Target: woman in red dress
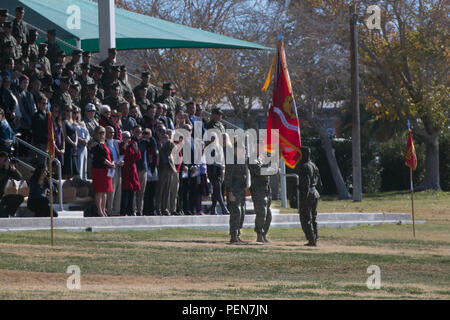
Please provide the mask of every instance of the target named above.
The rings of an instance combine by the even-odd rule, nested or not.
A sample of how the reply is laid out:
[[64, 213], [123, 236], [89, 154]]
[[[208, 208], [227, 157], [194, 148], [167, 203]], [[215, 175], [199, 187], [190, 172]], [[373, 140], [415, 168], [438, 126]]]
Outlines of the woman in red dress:
[[92, 147], [90, 151], [92, 155], [92, 173], [93, 187], [95, 195], [95, 200], [99, 216], [107, 217], [106, 208], [107, 192], [113, 192], [112, 179], [108, 173], [108, 169], [114, 170], [115, 166], [114, 162], [111, 160], [110, 151], [105, 143], [105, 127], [99, 126], [94, 129], [94, 138], [97, 143]]
[[120, 145], [120, 152], [124, 157], [124, 164], [122, 168], [122, 184], [121, 207], [121, 215], [134, 215], [133, 204], [134, 195], [135, 191], [140, 190], [140, 184], [137, 171], [136, 162], [141, 159], [141, 153], [139, 149], [136, 141], [132, 140], [129, 131], [122, 132], [122, 142]]

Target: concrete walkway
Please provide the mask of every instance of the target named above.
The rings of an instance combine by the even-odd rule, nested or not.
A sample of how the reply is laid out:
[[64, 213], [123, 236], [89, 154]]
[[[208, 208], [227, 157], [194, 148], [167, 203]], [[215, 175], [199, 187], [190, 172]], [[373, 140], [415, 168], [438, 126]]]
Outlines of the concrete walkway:
[[[116, 217], [82, 217], [82, 212], [60, 212], [59, 217], [54, 219], [54, 229], [74, 231], [131, 230], [150, 230], [170, 228], [215, 229], [220, 229], [227, 230], [229, 227], [229, 216], [215, 215], [193, 216], [162, 216]], [[319, 227], [337, 228], [364, 225], [395, 224], [411, 223], [410, 215], [406, 213], [318, 213], [318, 223]], [[0, 219], [0, 232], [28, 231], [33, 230], [48, 230], [50, 226], [50, 218], [8, 218]], [[289, 214], [273, 214], [271, 228], [300, 228], [299, 216], [295, 213]], [[254, 228], [255, 215], [246, 215], [244, 228]], [[419, 221], [415, 223], [424, 223], [424, 221]]]

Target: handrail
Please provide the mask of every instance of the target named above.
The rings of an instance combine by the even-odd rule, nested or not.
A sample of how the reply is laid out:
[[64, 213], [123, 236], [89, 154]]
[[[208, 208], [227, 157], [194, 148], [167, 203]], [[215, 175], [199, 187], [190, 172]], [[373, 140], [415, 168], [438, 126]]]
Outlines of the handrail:
[[[60, 211], [63, 211], [63, 202], [62, 181], [62, 170], [61, 163], [56, 157], [53, 161], [55, 162], [58, 168], [58, 181], [54, 180], [56, 179], [51, 178], [51, 181], [53, 181], [58, 184], [58, 189], [59, 203]], [[16, 142], [20, 143], [37, 153], [41, 155], [47, 159], [49, 157], [48, 153], [45, 152], [39, 149], [25, 141], [17, 137], [16, 138]], [[29, 169], [34, 171], [36, 169], [31, 166], [27, 164], [19, 159], [17, 159], [22, 165]]]

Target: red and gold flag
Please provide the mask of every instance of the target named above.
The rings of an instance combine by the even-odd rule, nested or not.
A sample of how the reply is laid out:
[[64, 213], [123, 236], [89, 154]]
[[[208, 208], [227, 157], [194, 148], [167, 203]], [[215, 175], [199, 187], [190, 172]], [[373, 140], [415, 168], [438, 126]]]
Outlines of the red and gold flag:
[[47, 147], [46, 149], [48, 153], [50, 158], [53, 160], [55, 157], [55, 147], [54, 140], [55, 142], [54, 135], [54, 131], [52, 117], [50, 112], [47, 113], [48, 121], [48, 136]]
[[[263, 89], [265, 91], [267, 88], [273, 73], [275, 79], [273, 93], [272, 105], [270, 108], [267, 123], [266, 151], [272, 152], [274, 146], [279, 143], [281, 155], [286, 165], [291, 168], [294, 168], [302, 158], [301, 149], [301, 139], [299, 122], [293, 93], [290, 78], [287, 67], [283, 41], [280, 41], [277, 49], [277, 55], [273, 62]], [[271, 129], [277, 129], [280, 137], [271, 137]]]
[[414, 143], [412, 137], [411, 130], [409, 130], [409, 135], [407, 144], [406, 148], [405, 157], [405, 165], [409, 167], [413, 170], [415, 170], [417, 167], [417, 158], [415, 150]]

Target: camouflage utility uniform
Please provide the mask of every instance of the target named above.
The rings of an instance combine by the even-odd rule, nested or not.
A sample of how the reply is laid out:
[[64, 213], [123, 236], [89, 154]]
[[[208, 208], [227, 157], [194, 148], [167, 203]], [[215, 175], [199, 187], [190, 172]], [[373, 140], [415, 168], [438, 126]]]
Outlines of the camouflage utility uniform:
[[300, 186], [299, 184], [300, 192], [300, 218], [302, 229], [308, 241], [306, 245], [315, 246], [318, 238], [318, 230], [316, 221], [318, 200], [320, 197], [317, 187], [321, 190], [322, 188], [322, 184], [318, 168], [310, 159], [310, 152], [309, 148], [302, 148], [303, 159], [300, 164]]
[[269, 182], [269, 175], [265, 175], [260, 171], [266, 166], [258, 159], [256, 163], [248, 165], [251, 176], [251, 182], [250, 191], [256, 217], [255, 218], [255, 231], [257, 234], [257, 242], [268, 242], [266, 236], [270, 227], [272, 216], [270, 207], [271, 203], [271, 191]]
[[241, 207], [241, 203], [245, 201], [245, 192], [247, 176], [247, 168], [246, 164], [227, 164], [225, 168], [225, 177], [224, 182], [228, 193], [231, 192], [235, 198], [235, 201], [231, 201], [229, 196], [228, 199], [228, 203], [230, 211], [230, 230], [231, 242], [239, 242], [240, 229], [242, 228], [243, 220], [245, 213]]

